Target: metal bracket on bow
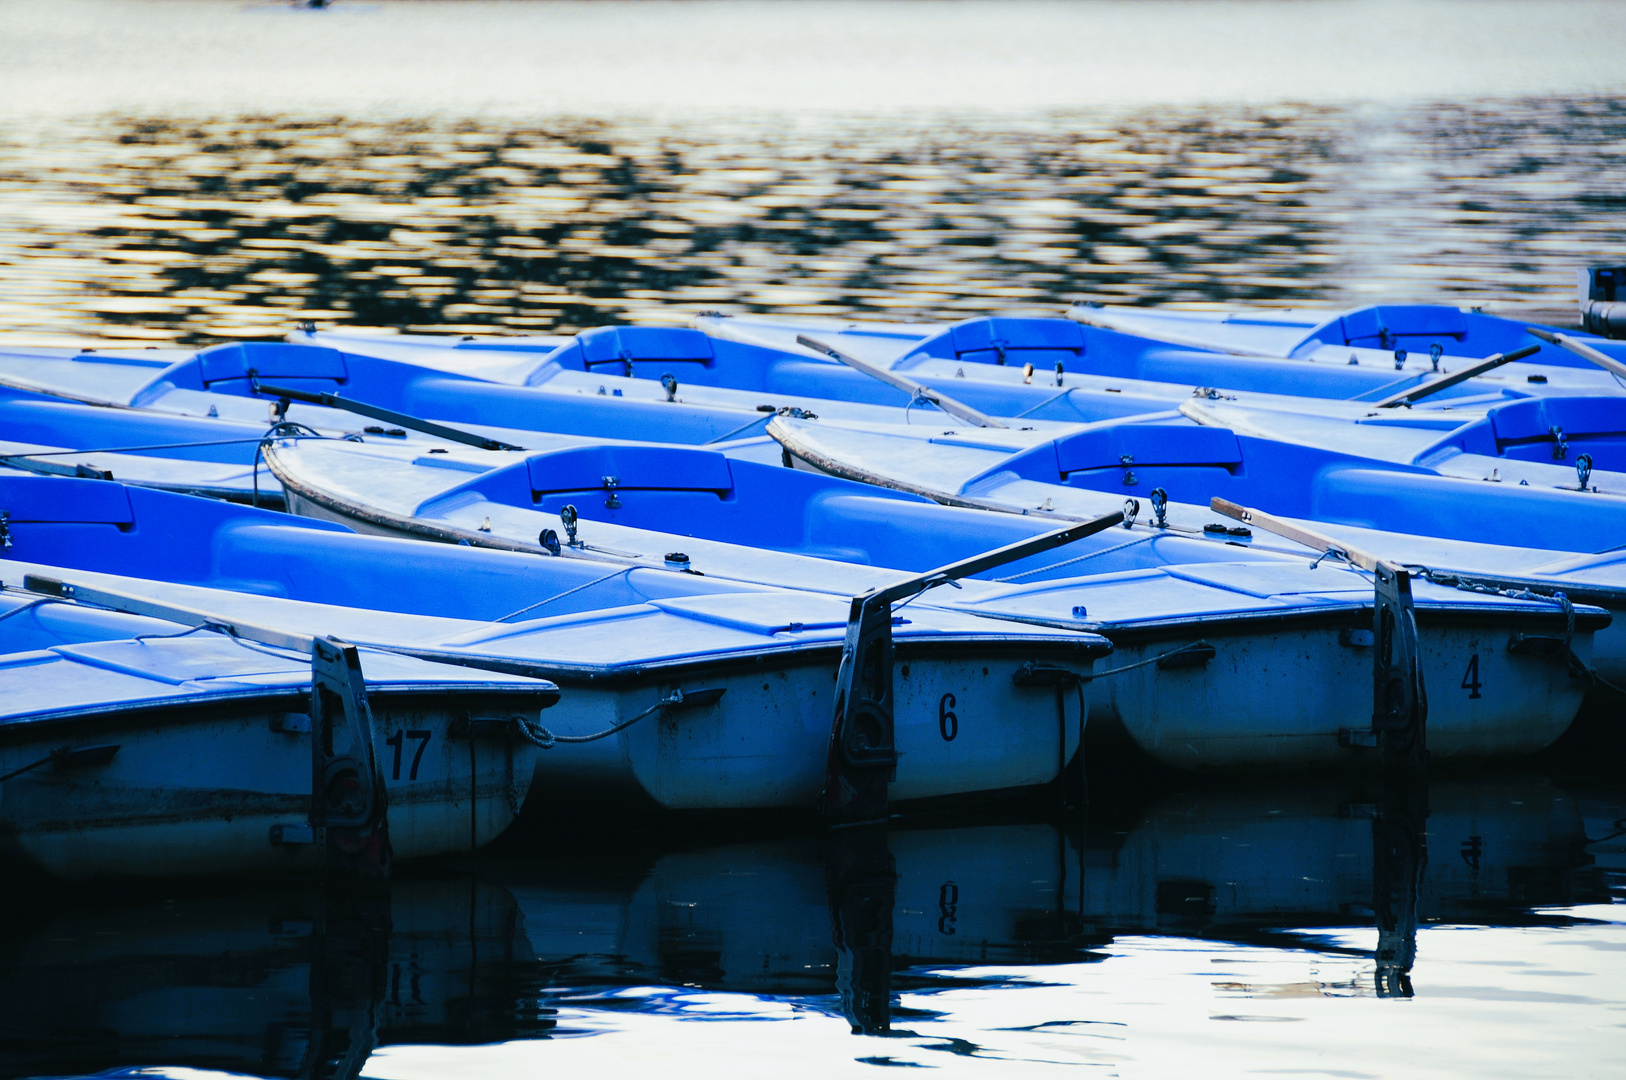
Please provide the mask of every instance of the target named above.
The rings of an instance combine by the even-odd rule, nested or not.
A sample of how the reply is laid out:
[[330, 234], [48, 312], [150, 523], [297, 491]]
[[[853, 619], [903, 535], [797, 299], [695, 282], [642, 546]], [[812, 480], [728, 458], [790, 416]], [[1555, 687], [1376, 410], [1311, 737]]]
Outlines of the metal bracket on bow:
[[1113, 513], [1014, 543], [853, 598], [836, 684], [834, 716], [821, 809], [826, 817], [842, 824], [874, 820], [886, 813], [888, 784], [894, 779], [897, 757], [894, 736], [892, 605], [939, 586], [1078, 540], [1122, 522], [1122, 513]]
[[312, 642], [311, 744], [312, 748], [312, 792], [311, 825], [319, 839], [325, 831], [329, 853], [355, 869], [382, 875], [388, 872], [387, 794], [376, 757], [373, 725], [357, 648], [330, 636]]
[[1381, 559], [1374, 568], [1374, 710], [1372, 727], [1382, 748], [1386, 767], [1399, 766], [1420, 771], [1426, 766], [1426, 729], [1427, 705], [1420, 660], [1420, 648], [1409, 572]]
[[823, 810], [826, 816], [844, 820], [864, 820], [884, 813], [888, 785], [895, 776], [897, 755], [894, 741], [892, 664], [893, 656], [891, 597], [884, 591], [853, 598], [836, 687], [836, 715], [828, 758]]

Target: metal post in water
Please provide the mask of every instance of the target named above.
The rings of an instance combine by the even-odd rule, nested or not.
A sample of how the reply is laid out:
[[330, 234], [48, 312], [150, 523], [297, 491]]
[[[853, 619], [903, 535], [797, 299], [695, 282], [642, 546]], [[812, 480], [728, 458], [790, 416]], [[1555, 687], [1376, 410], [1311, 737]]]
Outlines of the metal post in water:
[[840, 825], [879, 820], [886, 815], [888, 786], [895, 776], [897, 757], [894, 741], [892, 604], [1016, 560], [1067, 544], [1123, 522], [1123, 513], [1113, 513], [1010, 544], [852, 598], [844, 647], [836, 680], [834, 716], [821, 809], [826, 818]]
[[823, 805], [825, 816], [842, 821], [873, 820], [885, 815], [888, 785], [895, 778], [897, 757], [893, 729], [893, 651], [890, 597], [874, 593], [853, 598], [846, 639], [836, 684], [836, 721], [829, 755]]

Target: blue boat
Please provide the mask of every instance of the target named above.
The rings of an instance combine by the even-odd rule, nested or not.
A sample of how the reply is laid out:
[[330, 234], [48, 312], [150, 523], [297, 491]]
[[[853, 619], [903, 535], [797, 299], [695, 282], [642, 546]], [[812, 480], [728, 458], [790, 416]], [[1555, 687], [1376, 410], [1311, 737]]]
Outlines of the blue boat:
[[[992, 417], [1092, 422], [1178, 404], [1197, 387], [1367, 401], [1434, 382], [1489, 356], [1432, 349], [1433, 342], [1411, 350], [1345, 347], [1336, 358], [1227, 350], [1224, 339], [1200, 346], [1079, 322], [1092, 309], [1076, 308], [1070, 318], [981, 317], [951, 324], [896, 324], [707, 314], [694, 319], [690, 328], [608, 326], [585, 331], [573, 339], [394, 337], [342, 331], [294, 333], [290, 340], [421, 364], [468, 370], [514, 384], [564, 386], [586, 374], [622, 377], [625, 393], [669, 375], [688, 385], [906, 406], [919, 395], [909, 382], [943, 392]], [[1512, 365], [1441, 392], [1443, 399], [1494, 401], [1553, 393], [1622, 393], [1611, 375], [1547, 348]], [[837, 355], [908, 381], [903, 385], [866, 385], [861, 373], [832, 366]], [[1543, 344], [1519, 329], [1507, 355]], [[496, 366], [490, 357], [509, 356], [508, 366]], [[829, 405], [819, 415], [840, 415]], [[1477, 340], [1456, 347], [1479, 349]]]
[[[884, 773], [883, 795], [904, 802], [1050, 784], [1076, 755], [1082, 718], [1072, 695], [1058, 703], [1056, 687], [1081, 684], [1111, 644], [1085, 627], [1028, 624], [917, 604], [890, 617], [885, 602], [855, 610], [853, 596], [908, 584], [893, 604], [922, 589], [912, 575], [825, 563], [824, 592], [776, 589], [655, 565], [627, 566], [355, 535], [346, 528], [225, 503], [99, 481], [22, 477], [0, 480], [7, 557], [0, 566], [7, 585], [54, 579], [96, 602], [191, 623], [343, 635], [346, 640], [424, 659], [547, 678], [564, 688], [565, 698], [531, 736], [546, 747], [536, 762], [536, 788], [543, 799], [704, 809], [816, 808], [829, 799], [832, 740], [851, 731], [858, 707], [886, 711], [859, 771]], [[867, 675], [852, 666], [854, 627], [891, 662], [868, 655]]]
[[[474, 342], [447, 348], [397, 344], [339, 334], [304, 334], [300, 340], [342, 345], [246, 343], [197, 350], [0, 350], [0, 399], [16, 441], [0, 446], [0, 465], [70, 475], [109, 475], [152, 486], [251, 501], [259, 496], [258, 435], [288, 430], [417, 445], [436, 439], [496, 448], [547, 449], [585, 440], [637, 437], [681, 444], [716, 446], [735, 456], [772, 461], [779, 448], [761, 434], [773, 415], [815, 416], [857, 423], [932, 423], [946, 413], [979, 426], [1046, 429], [1055, 423], [1096, 422], [1168, 411], [1192, 399], [1191, 381], [1252, 364], [1256, 374], [1224, 381], [1321, 399], [1434, 392], [1432, 403], [1461, 411], [1533, 396], [1511, 367], [1441, 388], [1467, 372], [1451, 363], [1448, 376], [1391, 374], [1297, 361], [1226, 358], [1099, 331], [1062, 319], [979, 319], [949, 326], [919, 340], [862, 326], [802, 333], [808, 327], [706, 317], [707, 333], [683, 328], [609, 327], [538, 345]], [[1620, 391], [1608, 371], [1542, 367], [1540, 393]], [[1034, 385], [1033, 367], [1055, 359], [1054, 385]], [[1110, 338], [1087, 346], [1086, 334]]]
[[1193, 400], [1183, 403], [1178, 412], [1201, 426], [1226, 429], [1259, 440], [1315, 448], [1370, 462], [1385, 462], [1450, 477], [1536, 488], [1626, 494], [1626, 398], [1609, 396], [1540, 398], [1508, 403], [1481, 410], [1371, 408], [1363, 404], [1292, 399], [1250, 400], [1246, 394]]
[[[1573, 598], [1625, 611], [1626, 561], [1612, 538], [1626, 531], [1626, 499], [1604, 494], [1442, 476], [1420, 467], [1358, 458], [1323, 448], [1268, 440], [1179, 418], [1081, 428], [1057, 440], [1034, 433], [816, 424], [779, 417], [770, 430], [802, 467], [922, 495], [940, 502], [1023, 515], [1086, 517], [1132, 498], [1150, 529], [1234, 541], [1239, 525], [1215, 519], [1214, 498], [1270, 512], [1402, 565], [1431, 568], [1450, 580], [1476, 575], [1543, 592], [1564, 591]], [[1613, 629], [1599, 640], [1599, 670], [1608, 680], [1626, 680], [1626, 641]], [[1294, 548], [1242, 530], [1250, 547]]]
[[[372, 874], [385, 874], [393, 860], [466, 852], [496, 837], [517, 814], [531, 783], [537, 748], [500, 730], [516, 724], [534, 725], [560, 694], [552, 683], [354, 647], [341, 640], [285, 634], [250, 637], [187, 630], [168, 621], [104, 610], [7, 586], [0, 601], [0, 852], [63, 878], [305, 871], [337, 866]], [[470, 728], [469, 715], [519, 716], [485, 733]], [[68, 495], [69, 485], [47, 481], [58, 494]]]
[[137, 485], [281, 508], [281, 492], [259, 464], [259, 446], [269, 429], [267, 424], [93, 405], [44, 394], [0, 387], [0, 468], [37, 474], [116, 480]]
[[[1048, 514], [995, 514], [936, 506], [917, 495], [769, 466], [695, 448], [620, 445], [575, 447], [521, 458], [471, 449], [419, 456], [402, 447], [309, 440], [268, 445], [267, 458], [296, 513], [343, 522], [359, 530], [495, 548], [604, 567], [668, 567], [756, 585], [847, 595], [1054, 527]], [[1311, 568], [1308, 555], [1256, 551], [1189, 535], [1152, 534], [1108, 529], [1050, 553], [1027, 558], [915, 601], [909, 610], [936, 607], [1042, 625], [1071, 626], [1105, 634], [1115, 642], [1114, 676], [1094, 679], [1090, 723], [1121, 727], [1142, 749], [1180, 767], [1217, 770], [1359, 765], [1370, 721], [1372, 581], [1348, 569]], [[1421, 582], [1414, 598], [1427, 625], [1427, 680], [1438, 686], [1494, 664], [1497, 699], [1442, 697], [1430, 713], [1431, 744], [1438, 756], [1503, 756], [1538, 748], [1565, 729], [1587, 685], [1560, 663], [1482, 643], [1525, 632], [1548, 636], [1566, 623], [1561, 605], [1548, 599], [1481, 595]], [[778, 418], [823, 433], [871, 430]], [[921, 461], [934, 461], [944, 448], [922, 438]], [[1603, 629], [1601, 611], [1588, 626]], [[1246, 711], [1225, 705], [1248, 699]]]
[[830, 350], [955, 393], [970, 382], [993, 382], [1010, 393], [1043, 390], [1080, 397], [1074, 390], [1149, 398], [1185, 398], [1196, 387], [1348, 400], [1373, 400], [1435, 382], [1496, 354], [1512, 358], [1504, 371], [1488, 371], [1469, 383], [1444, 390], [1442, 397], [1489, 400], [1560, 393], [1621, 393], [1621, 387], [1608, 372], [1549, 348], [1518, 325], [1503, 350], [1476, 342], [1455, 344], [1458, 353], [1436, 341], [1412, 348], [1373, 349], [1360, 344], [1301, 355], [1233, 347], [1224, 337], [1200, 342], [1156, 334], [1157, 325], [1124, 329], [1094, 320], [1097, 308], [1074, 306], [1065, 318], [986, 317], [933, 326], [782, 320], [753, 316], [696, 318], [693, 326], [719, 339], [818, 353]]
[[[1543, 343], [1527, 331], [1528, 323], [1446, 305], [1370, 305], [1348, 309], [1243, 309], [1188, 311], [1158, 308], [1136, 308], [1076, 303], [1067, 316], [1087, 325], [1159, 341], [1220, 350], [1232, 354], [1347, 363], [1348, 356], [1381, 358], [1398, 350], [1426, 358], [1437, 347], [1446, 356], [1480, 358]], [[1577, 335], [1618, 359], [1626, 360], [1626, 345], [1590, 334]], [[1586, 362], [1549, 351], [1542, 353], [1543, 364], [1585, 369]]]
[[[628, 432], [674, 444], [753, 445], [775, 452], [761, 431], [775, 413], [840, 416], [860, 422], [896, 420], [911, 397], [828, 358], [804, 361], [815, 370], [802, 386], [766, 388], [756, 379], [742, 386], [716, 385], [690, 364], [671, 359], [655, 377], [630, 378], [631, 360], [601, 369], [596, 361], [578, 356], [519, 382], [496, 381], [507, 369], [474, 362], [452, 350], [414, 350], [412, 362], [305, 344], [253, 342], [214, 346], [174, 359], [166, 352], [155, 362], [145, 350], [84, 352], [68, 349], [0, 350], [0, 388], [87, 404], [262, 424], [291, 421], [325, 434], [411, 439], [422, 433], [445, 435], [451, 424], [473, 445], [538, 448], [549, 435], [613, 439]], [[803, 364], [775, 350], [745, 348], [745, 363], [759, 367], [763, 358]], [[1114, 400], [1106, 416], [1143, 411]], [[672, 331], [704, 344], [709, 339], [695, 331]], [[846, 382], [821, 392], [818, 384], [832, 378]]]

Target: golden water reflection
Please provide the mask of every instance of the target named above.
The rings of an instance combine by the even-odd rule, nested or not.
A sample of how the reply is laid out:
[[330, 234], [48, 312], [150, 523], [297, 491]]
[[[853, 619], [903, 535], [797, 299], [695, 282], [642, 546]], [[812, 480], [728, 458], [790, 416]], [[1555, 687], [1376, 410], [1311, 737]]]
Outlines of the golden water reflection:
[[795, 118], [685, 122], [394, 122], [271, 116], [192, 121], [98, 119], [0, 129], [0, 332], [40, 340], [84, 336], [186, 341], [283, 334], [297, 320], [443, 331], [573, 329], [617, 320], [680, 321], [702, 309], [894, 318], [953, 318], [994, 311], [1053, 312], [1076, 298], [1135, 303], [1357, 303], [1378, 298], [1571, 306], [1575, 266], [1617, 256], [1626, 239], [1626, 105], [1609, 100], [1556, 100], [1432, 107], [1167, 109], [1109, 115], [919, 120]]

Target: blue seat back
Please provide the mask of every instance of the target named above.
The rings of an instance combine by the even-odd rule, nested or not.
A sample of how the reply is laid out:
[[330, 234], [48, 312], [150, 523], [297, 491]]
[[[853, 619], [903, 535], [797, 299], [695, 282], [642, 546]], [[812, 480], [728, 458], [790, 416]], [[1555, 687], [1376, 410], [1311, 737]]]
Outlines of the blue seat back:
[[606, 488], [711, 492], [721, 495], [734, 487], [728, 458], [718, 452], [683, 448], [633, 445], [593, 445], [563, 449], [534, 455], [527, 460], [533, 500], [544, 494]]
[[627, 374], [629, 367], [634, 375], [644, 374], [639, 366], [672, 363], [709, 365], [714, 356], [711, 338], [699, 331], [686, 328], [611, 326], [590, 329], [579, 333], [574, 342], [551, 355], [559, 365], [585, 371], [604, 370], [611, 374]]
[[140, 407], [150, 404], [172, 389], [217, 392], [251, 397], [250, 374], [271, 384], [314, 393], [333, 392], [346, 383], [349, 375], [343, 354], [325, 347], [275, 342], [249, 342], [207, 348], [166, 368], [132, 396], [130, 404]]
[[1056, 441], [1057, 465], [1064, 476], [1073, 472], [1136, 465], [1214, 465], [1230, 468], [1240, 465], [1242, 458], [1236, 435], [1230, 429], [1198, 426], [1190, 423], [1171, 423], [1121, 424], [1079, 432]]
[[1449, 352], [1468, 335], [1468, 324], [1463, 312], [1456, 308], [1438, 305], [1374, 305], [1347, 312], [1333, 324], [1318, 330], [1320, 340], [1333, 344], [1382, 349], [1403, 348], [1426, 351], [1430, 344], [1438, 343]]
[[1054, 318], [983, 317], [955, 324], [919, 344], [908, 356], [928, 356], [965, 362], [1021, 366], [1031, 362], [1036, 369], [1053, 370], [1056, 363], [1061, 362], [1066, 370], [1075, 370], [1085, 351], [1085, 340], [1081, 325], [1069, 320]]

